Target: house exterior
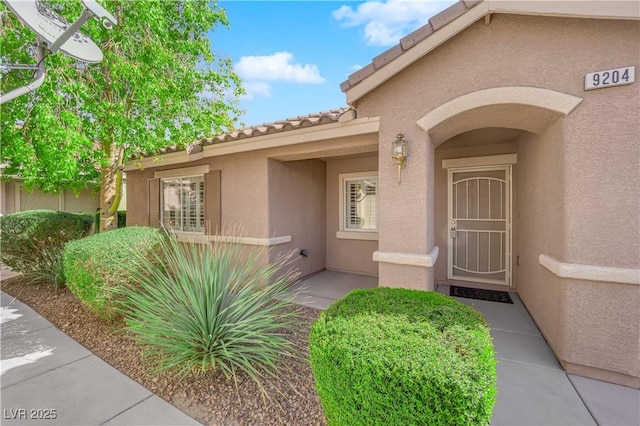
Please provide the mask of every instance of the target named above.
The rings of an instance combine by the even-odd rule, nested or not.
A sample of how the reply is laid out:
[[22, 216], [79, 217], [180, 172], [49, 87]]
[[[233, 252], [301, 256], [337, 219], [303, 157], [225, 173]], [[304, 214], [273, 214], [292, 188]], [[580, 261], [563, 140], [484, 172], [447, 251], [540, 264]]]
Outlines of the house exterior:
[[[244, 245], [270, 247], [265, 262], [282, 251], [306, 250], [295, 262], [303, 276], [325, 269], [377, 275], [381, 286], [434, 290], [440, 283], [517, 292], [567, 372], [640, 388], [640, 84], [634, 80], [640, 65], [640, 11], [637, 2], [519, 2], [486, 0], [457, 2], [341, 84], [350, 108], [291, 119], [202, 140], [185, 151], [170, 149], [158, 156], [139, 159], [128, 163], [128, 225], [168, 225], [186, 240], [209, 241], [226, 239], [232, 226], [242, 226]], [[406, 167], [399, 170], [391, 155], [394, 140], [407, 142]]]

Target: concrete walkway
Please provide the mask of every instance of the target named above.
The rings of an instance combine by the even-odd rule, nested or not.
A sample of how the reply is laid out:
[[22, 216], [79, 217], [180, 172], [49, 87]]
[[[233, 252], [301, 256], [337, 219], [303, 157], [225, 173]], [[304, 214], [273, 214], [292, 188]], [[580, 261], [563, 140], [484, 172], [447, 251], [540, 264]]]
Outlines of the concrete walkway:
[[[106, 363], [58, 329], [26, 305], [4, 293], [0, 293], [1, 297], [0, 320], [1, 326], [1, 399], [2, 415], [0, 423], [5, 425], [198, 425], [199, 423]], [[2, 272], [2, 279], [8, 278], [8, 273]]]
[[[512, 293], [513, 304], [491, 302], [455, 297], [458, 301], [472, 306], [483, 314], [490, 326], [496, 352], [498, 381], [498, 394], [491, 425], [640, 425], [640, 391], [625, 387], [577, 376], [566, 374], [517, 295]], [[297, 299], [300, 303], [317, 308], [325, 308], [355, 288], [369, 288], [377, 286], [377, 278], [368, 276], [324, 271], [297, 284], [295, 288], [301, 291]], [[438, 291], [448, 295], [450, 289], [446, 286], [439, 286]]]
[[[1, 387], [2, 425], [34, 424], [95, 425], [193, 425], [197, 422], [104, 362], [55, 327], [27, 306], [1, 292]], [[492, 425], [640, 425], [640, 391], [567, 374], [562, 369], [519, 299], [514, 295], [514, 305], [457, 298], [482, 312], [490, 325], [498, 360], [498, 395], [492, 420]], [[319, 308], [324, 308], [353, 289], [377, 286], [377, 279], [373, 277], [325, 271], [295, 285], [301, 292], [297, 299], [300, 303]], [[2, 279], [8, 278], [3, 270]], [[446, 293], [446, 287], [438, 290]]]

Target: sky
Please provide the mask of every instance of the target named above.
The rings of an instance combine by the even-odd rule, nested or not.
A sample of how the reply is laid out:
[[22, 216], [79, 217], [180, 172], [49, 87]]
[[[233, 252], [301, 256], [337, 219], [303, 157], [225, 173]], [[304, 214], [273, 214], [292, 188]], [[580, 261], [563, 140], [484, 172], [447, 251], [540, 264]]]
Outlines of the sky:
[[256, 1], [222, 0], [217, 4], [226, 11], [230, 25], [230, 29], [220, 26], [210, 36], [213, 53], [219, 57], [232, 58], [236, 73], [241, 77], [247, 94], [240, 99], [240, 108], [246, 112], [240, 118], [242, 125], [260, 124], [346, 106], [346, 98], [339, 85], [352, 73], [371, 62], [373, 58], [398, 43], [400, 38], [426, 23], [429, 18], [455, 2], [451, 0], [322, 1]]

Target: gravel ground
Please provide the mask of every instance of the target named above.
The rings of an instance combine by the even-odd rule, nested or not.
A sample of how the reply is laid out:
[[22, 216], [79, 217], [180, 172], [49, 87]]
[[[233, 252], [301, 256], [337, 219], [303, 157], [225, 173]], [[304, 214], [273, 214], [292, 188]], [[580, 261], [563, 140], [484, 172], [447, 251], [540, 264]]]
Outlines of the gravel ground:
[[[239, 375], [237, 389], [233, 381], [225, 379], [222, 374], [210, 373], [186, 378], [179, 382], [166, 375], [154, 376], [145, 365], [141, 346], [131, 339], [131, 334], [125, 331], [121, 322], [108, 323], [96, 317], [86, 308], [65, 288], [56, 288], [48, 284], [33, 285], [25, 283], [18, 277], [2, 282], [2, 290], [27, 304], [60, 329], [105, 361], [200, 422], [209, 425], [326, 425], [314, 385], [311, 370], [307, 361], [284, 360], [285, 367], [276, 378], [266, 377], [263, 384], [270, 398], [265, 400], [258, 386], [243, 374]], [[295, 346], [300, 347], [304, 357], [308, 359], [308, 333], [311, 324], [321, 311], [306, 307], [296, 307], [300, 315], [297, 328], [288, 334]]]

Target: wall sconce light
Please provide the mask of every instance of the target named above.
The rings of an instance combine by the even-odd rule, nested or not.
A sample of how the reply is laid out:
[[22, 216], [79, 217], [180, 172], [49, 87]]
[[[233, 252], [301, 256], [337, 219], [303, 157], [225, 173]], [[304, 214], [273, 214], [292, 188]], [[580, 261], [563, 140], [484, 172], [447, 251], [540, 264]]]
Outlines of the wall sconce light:
[[398, 134], [395, 141], [393, 143], [393, 155], [392, 157], [395, 161], [398, 168], [398, 183], [402, 182], [401, 181], [401, 170], [406, 167], [407, 147], [407, 143], [404, 139], [404, 134]]

